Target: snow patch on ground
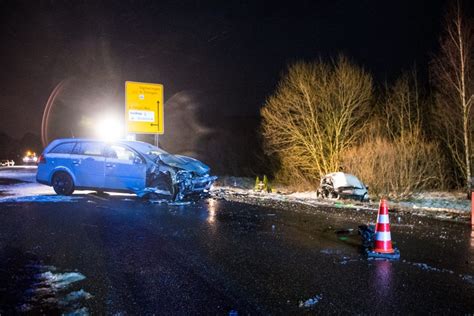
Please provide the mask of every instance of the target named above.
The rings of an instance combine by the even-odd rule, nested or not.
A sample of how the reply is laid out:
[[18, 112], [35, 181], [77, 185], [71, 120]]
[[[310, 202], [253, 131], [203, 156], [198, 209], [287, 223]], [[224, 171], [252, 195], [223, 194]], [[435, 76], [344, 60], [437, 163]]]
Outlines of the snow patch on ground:
[[319, 252], [327, 255], [334, 255], [334, 254], [338, 255], [342, 253], [342, 251], [338, 249], [324, 249]]
[[0, 167], [0, 177], [3, 178], [15, 179], [27, 182], [36, 182], [36, 175], [37, 167], [35, 166], [15, 166], [11, 167]]
[[435, 272], [449, 273], [453, 275], [454, 271], [446, 269], [442, 269], [434, 267], [433, 267], [425, 263], [418, 263], [414, 262], [416, 263], [410, 263], [414, 266], [426, 271]]
[[82, 198], [80, 197], [70, 196], [48, 195], [39, 195], [35, 196], [23, 196], [11, 198], [0, 198], [0, 203], [16, 202], [25, 203], [35, 202], [44, 203], [53, 203], [75, 202], [80, 199]]
[[27, 264], [26, 270], [40, 271], [33, 276], [31, 286], [24, 292], [24, 301], [16, 308], [20, 313], [42, 314], [46, 311], [55, 311], [59, 310], [63, 312], [63, 315], [89, 315], [88, 309], [82, 306], [86, 300], [90, 299], [94, 296], [82, 289], [71, 291], [69, 290], [77, 283], [87, 278], [79, 272], [65, 272], [63, 273], [57, 272], [58, 269], [52, 266], [37, 264]]
[[[431, 272], [443, 273], [447, 273], [453, 275], [456, 273], [452, 270], [443, 268], [439, 268], [431, 266], [425, 263], [413, 262], [411, 262], [403, 260], [402, 262], [411, 265], [420, 269], [424, 271]], [[459, 274], [458, 277], [465, 282], [470, 283], [468, 284], [474, 285], [474, 276], [465, 274]]]
[[308, 192], [295, 192], [288, 195], [291, 197], [293, 197], [299, 199], [316, 199], [316, 191], [312, 191]]
[[304, 301], [303, 300], [299, 302], [299, 307], [302, 308], [312, 308], [322, 300], [322, 294], [318, 294], [320, 295], [317, 295]]
[[81, 289], [77, 291], [74, 291], [68, 294], [58, 302], [61, 305], [67, 305], [73, 302], [76, 302], [80, 300], [86, 300], [92, 298], [92, 295], [82, 289]]
[[44, 200], [44, 202], [49, 199], [48, 195], [55, 195], [54, 190], [50, 187], [36, 183], [36, 166], [14, 166], [16, 167], [0, 168], [0, 178], [24, 181], [23, 183], [0, 185], [0, 202], [6, 202], [19, 201], [15, 199], [21, 198], [19, 202], [34, 202]]
[[36, 286], [40, 287], [48, 286], [54, 290], [61, 290], [71, 285], [72, 283], [80, 281], [85, 279], [85, 276], [80, 273], [76, 272], [60, 273], [54, 273], [50, 271], [45, 272], [35, 276], [40, 282], [33, 284]]
[[414, 195], [410, 200], [404, 201], [400, 201], [398, 204], [403, 207], [407, 207], [415, 209], [421, 209], [432, 210], [458, 212], [465, 212], [470, 210], [470, 201], [466, 197], [466, 193], [440, 192], [427, 192]]
[[474, 276], [470, 275], [461, 275], [460, 277], [465, 281], [473, 285], [474, 285]]
[[11, 195], [18, 196], [44, 194], [55, 194], [54, 190], [50, 187], [46, 186], [36, 183], [18, 183], [20, 184], [8, 185], [1, 185], [0, 190]]

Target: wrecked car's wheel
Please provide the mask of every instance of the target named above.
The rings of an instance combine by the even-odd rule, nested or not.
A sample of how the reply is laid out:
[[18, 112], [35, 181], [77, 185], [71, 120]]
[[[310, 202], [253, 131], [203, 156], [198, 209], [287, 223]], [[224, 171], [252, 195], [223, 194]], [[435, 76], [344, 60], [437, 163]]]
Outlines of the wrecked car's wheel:
[[174, 184], [173, 181], [171, 173], [168, 173], [167, 181], [168, 189], [170, 193], [170, 199], [173, 201], [180, 199], [179, 189], [179, 185], [178, 184]]
[[329, 192], [326, 190], [322, 190], [322, 193], [321, 191], [320, 196], [324, 199], [329, 198]]
[[334, 199], [338, 199], [339, 197], [339, 195], [335, 192], [330, 192], [329, 194], [329, 198]]
[[65, 172], [57, 172], [53, 177], [52, 181], [52, 185], [55, 192], [59, 195], [71, 195], [74, 191], [74, 184], [72, 179], [70, 175]]

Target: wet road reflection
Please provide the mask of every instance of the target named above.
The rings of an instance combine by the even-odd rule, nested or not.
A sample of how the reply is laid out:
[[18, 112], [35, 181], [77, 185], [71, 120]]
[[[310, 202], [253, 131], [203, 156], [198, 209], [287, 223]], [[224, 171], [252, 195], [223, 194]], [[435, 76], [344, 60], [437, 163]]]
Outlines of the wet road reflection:
[[217, 200], [210, 198], [212, 199], [208, 199], [208, 213], [207, 222], [212, 226], [214, 226], [216, 223], [216, 213], [218, 208], [219, 208]]
[[374, 263], [375, 272], [374, 277], [371, 283], [373, 290], [376, 294], [378, 302], [382, 304], [388, 300], [392, 295], [392, 277], [393, 271], [392, 266], [392, 262], [385, 260], [376, 260]]

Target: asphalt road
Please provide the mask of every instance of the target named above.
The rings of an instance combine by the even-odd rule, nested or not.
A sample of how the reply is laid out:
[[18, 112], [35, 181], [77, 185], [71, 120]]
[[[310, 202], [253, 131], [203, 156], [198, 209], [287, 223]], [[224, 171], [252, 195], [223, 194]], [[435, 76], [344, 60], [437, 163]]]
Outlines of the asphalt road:
[[396, 262], [367, 260], [363, 253], [356, 226], [375, 220], [374, 213], [341, 209], [315, 209], [293, 204], [258, 206], [223, 200], [210, 199], [187, 205], [152, 204], [129, 196], [98, 196], [91, 194], [76, 194], [69, 201], [46, 196], [42, 199], [5, 200], [0, 203], [0, 315], [16, 313], [143, 315], [160, 314], [289, 314], [312, 313], [389, 314], [401, 313], [474, 314], [474, 236], [466, 225], [423, 218], [392, 215], [392, 239], [401, 252], [401, 260]]

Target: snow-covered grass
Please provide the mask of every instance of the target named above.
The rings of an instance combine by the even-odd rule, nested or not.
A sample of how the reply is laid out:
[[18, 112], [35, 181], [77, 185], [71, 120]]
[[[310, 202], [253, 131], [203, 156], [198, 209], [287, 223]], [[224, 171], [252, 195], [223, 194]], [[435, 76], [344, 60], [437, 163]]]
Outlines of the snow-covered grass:
[[471, 202], [466, 198], [466, 194], [463, 192], [426, 192], [413, 195], [411, 199], [397, 202], [399, 206], [406, 208], [421, 209], [439, 211], [461, 212], [461, 213], [470, 211]]
[[[349, 200], [318, 199], [316, 196], [316, 191], [298, 192], [291, 192], [283, 187], [279, 187], [271, 193], [257, 192], [253, 190], [255, 182], [252, 178], [223, 177], [214, 185], [213, 192], [218, 195], [221, 194], [226, 194], [246, 196], [251, 198], [266, 199], [295, 202], [313, 206], [326, 206], [345, 207], [359, 209], [377, 210], [379, 201], [375, 200], [367, 203]], [[396, 209], [406, 211], [413, 211], [417, 213], [454, 213], [468, 216], [471, 210], [471, 201], [466, 198], [466, 194], [461, 192], [425, 192], [416, 194], [409, 199], [400, 201], [388, 200], [390, 209]]]

